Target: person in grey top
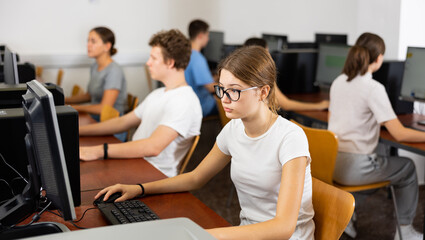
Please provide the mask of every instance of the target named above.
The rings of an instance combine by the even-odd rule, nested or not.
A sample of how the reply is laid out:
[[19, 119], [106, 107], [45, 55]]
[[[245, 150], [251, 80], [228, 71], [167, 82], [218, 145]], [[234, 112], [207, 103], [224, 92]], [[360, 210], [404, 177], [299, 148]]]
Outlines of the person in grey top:
[[[95, 58], [96, 62], [91, 67], [91, 77], [87, 89], [87, 93], [83, 93], [75, 96], [66, 98], [65, 101], [68, 104], [72, 104], [73, 107], [80, 112], [86, 112], [95, 116], [100, 114], [104, 105], [108, 105], [112, 106], [122, 114], [125, 110], [127, 95], [127, 88], [124, 74], [120, 66], [110, 58], [118, 51], [114, 48], [115, 38], [113, 32], [107, 28], [103, 27], [96, 27], [90, 31], [87, 46], [89, 57]], [[90, 104], [79, 105], [82, 103], [86, 103], [90, 101]]]

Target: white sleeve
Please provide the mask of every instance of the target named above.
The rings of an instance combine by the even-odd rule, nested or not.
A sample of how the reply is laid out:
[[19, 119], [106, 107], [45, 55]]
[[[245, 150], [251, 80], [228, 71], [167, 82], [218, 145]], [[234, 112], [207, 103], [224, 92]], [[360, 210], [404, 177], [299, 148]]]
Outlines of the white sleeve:
[[195, 94], [193, 94], [195, 99], [193, 99], [189, 96], [185, 96], [175, 100], [168, 102], [165, 108], [164, 113], [159, 123], [161, 125], [168, 126], [176, 131], [185, 138], [189, 137], [190, 131], [193, 127], [193, 123], [197, 121], [202, 121], [202, 112], [194, 111], [195, 108], [200, 108], [200, 104]]
[[216, 139], [216, 143], [221, 152], [225, 154], [230, 156], [230, 153], [228, 148], [228, 144], [227, 140], [229, 140], [229, 135], [230, 129], [233, 124], [234, 119], [233, 121], [232, 119], [229, 123], [227, 123], [218, 135]]
[[376, 85], [376, 87], [372, 90], [369, 98], [368, 99], [368, 105], [377, 121], [380, 124], [389, 120], [395, 119], [396, 115], [391, 105], [390, 101], [383, 85]]
[[306, 156], [308, 161], [307, 163], [308, 165], [311, 161], [308, 142], [307, 138], [304, 132], [300, 127], [296, 126], [292, 126], [289, 131], [282, 140], [281, 145], [279, 149], [279, 161], [282, 166], [291, 160], [296, 158]]

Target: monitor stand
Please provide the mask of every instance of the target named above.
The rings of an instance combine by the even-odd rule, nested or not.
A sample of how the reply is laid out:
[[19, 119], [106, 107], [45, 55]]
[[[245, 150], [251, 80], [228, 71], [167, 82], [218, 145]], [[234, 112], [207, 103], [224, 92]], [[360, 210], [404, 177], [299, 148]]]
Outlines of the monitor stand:
[[19, 228], [19, 226], [13, 229], [6, 230], [2, 232], [1, 233], [1, 239], [5, 240], [12, 239], [23, 238], [32, 237], [49, 234], [55, 233], [66, 232], [70, 231], [64, 224], [53, 222], [42, 222], [38, 223], [34, 223], [26, 227]]

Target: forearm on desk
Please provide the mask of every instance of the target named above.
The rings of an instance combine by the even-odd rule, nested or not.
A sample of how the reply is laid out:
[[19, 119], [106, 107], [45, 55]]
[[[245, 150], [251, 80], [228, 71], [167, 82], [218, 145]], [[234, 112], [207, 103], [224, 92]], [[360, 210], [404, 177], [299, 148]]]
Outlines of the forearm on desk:
[[404, 142], [425, 142], [425, 132], [418, 131], [413, 129], [407, 128], [403, 126], [398, 118], [395, 119], [391, 120], [390, 120], [384, 123], [384, 125], [392, 136], [397, 140], [395, 141]]

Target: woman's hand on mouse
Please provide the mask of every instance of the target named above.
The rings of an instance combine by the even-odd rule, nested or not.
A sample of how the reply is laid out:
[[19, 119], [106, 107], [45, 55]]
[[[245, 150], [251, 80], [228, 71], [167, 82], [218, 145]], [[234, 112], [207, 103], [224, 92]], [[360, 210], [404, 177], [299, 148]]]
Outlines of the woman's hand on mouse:
[[115, 184], [115, 185], [110, 186], [105, 188], [97, 193], [97, 194], [94, 198], [96, 199], [102, 195], [103, 194], [105, 194], [104, 201], [108, 199], [112, 194], [117, 192], [121, 192], [121, 197], [115, 200], [117, 201], [115, 202], [123, 201], [134, 198], [138, 196], [142, 193], [140, 186], [136, 185]]

